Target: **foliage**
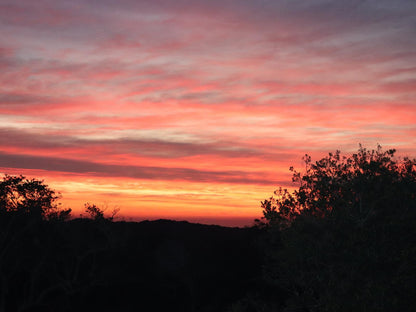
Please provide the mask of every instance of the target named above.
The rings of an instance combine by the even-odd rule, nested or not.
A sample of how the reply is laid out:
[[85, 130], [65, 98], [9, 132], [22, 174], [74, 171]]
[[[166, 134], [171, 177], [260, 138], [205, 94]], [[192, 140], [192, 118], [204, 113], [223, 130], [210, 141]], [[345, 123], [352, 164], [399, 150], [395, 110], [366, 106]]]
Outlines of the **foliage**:
[[47, 220], [64, 220], [69, 218], [71, 209], [61, 210], [57, 201], [61, 196], [48, 187], [43, 181], [35, 179], [28, 179], [21, 175], [19, 176], [15, 176], [5, 175], [0, 183], [0, 215], [16, 215], [28, 217], [32, 219]]
[[[360, 146], [358, 152], [349, 157], [341, 157], [339, 150], [314, 163], [307, 154], [304, 158], [306, 168], [304, 174], [292, 169], [294, 182], [299, 183], [299, 188], [293, 192], [279, 189], [275, 196], [262, 203], [264, 218], [260, 225], [268, 230], [269, 234], [267, 252], [264, 268], [263, 282], [275, 286], [276, 294], [284, 294], [285, 299], [280, 304], [281, 311], [410, 311], [416, 304], [416, 264], [416, 160], [407, 158], [399, 159], [394, 158], [395, 150], [383, 151], [380, 146], [370, 151]], [[266, 300], [269, 306], [273, 300]]]
[[379, 145], [376, 150], [370, 151], [360, 145], [358, 152], [349, 157], [343, 156], [337, 151], [318, 161], [312, 163], [310, 156], [306, 154], [303, 158], [306, 168], [304, 173], [297, 171], [292, 167], [290, 169], [293, 173], [292, 181], [299, 184], [299, 188], [291, 193], [286, 189], [280, 189], [275, 192], [275, 196], [262, 202], [263, 214], [263, 225], [276, 224], [284, 228], [300, 215], [305, 216], [325, 217], [341, 213], [344, 217], [353, 218], [359, 223], [364, 223], [370, 218], [380, 214], [401, 213], [415, 205], [416, 181], [416, 160], [412, 160], [406, 157], [401, 160], [396, 160], [394, 156], [396, 151], [393, 149], [385, 151]]
[[104, 220], [104, 211], [94, 204], [87, 203], [83, 206], [85, 206], [85, 212], [87, 212], [91, 219], [96, 220]]
[[56, 312], [79, 311], [223, 311], [250, 286], [249, 282], [260, 274], [256, 248], [253, 242], [258, 232], [252, 229], [229, 228], [163, 220], [138, 222], [96, 222], [82, 217], [65, 222], [36, 222], [24, 224], [25, 229], [19, 224], [8, 228], [0, 227], [0, 311], [52, 311]]
[[111, 213], [110, 217], [105, 217], [104, 213], [106, 209], [105, 208], [103, 209], [94, 204], [87, 203], [83, 206], [85, 206], [85, 211], [89, 216], [92, 219], [96, 221], [106, 220], [110, 221], [114, 221], [115, 216], [117, 215], [120, 210], [119, 208], [114, 208]]

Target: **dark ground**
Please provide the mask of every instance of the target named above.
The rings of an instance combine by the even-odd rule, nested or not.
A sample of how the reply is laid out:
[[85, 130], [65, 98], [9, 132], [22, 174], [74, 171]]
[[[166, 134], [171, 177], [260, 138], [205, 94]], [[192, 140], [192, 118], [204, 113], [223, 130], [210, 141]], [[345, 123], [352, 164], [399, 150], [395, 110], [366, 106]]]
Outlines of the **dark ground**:
[[257, 280], [261, 274], [261, 254], [257, 242], [261, 230], [253, 228], [230, 228], [164, 220], [137, 222], [111, 222], [104, 220], [99, 222], [87, 219], [77, 219], [66, 222], [14, 223], [10, 226], [3, 225], [2, 240], [3, 251], [0, 265], [2, 281], [2, 311], [227, 311], [232, 303], [245, 296], [248, 291], [256, 287]]

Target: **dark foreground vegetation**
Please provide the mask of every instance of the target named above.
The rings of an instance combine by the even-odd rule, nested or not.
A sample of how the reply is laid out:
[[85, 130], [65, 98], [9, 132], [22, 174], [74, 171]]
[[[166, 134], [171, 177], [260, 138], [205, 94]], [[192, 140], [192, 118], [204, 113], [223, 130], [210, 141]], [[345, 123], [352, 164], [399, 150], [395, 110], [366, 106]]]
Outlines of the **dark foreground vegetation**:
[[114, 222], [114, 213], [107, 218], [99, 207], [89, 204], [85, 207], [89, 218], [70, 219], [71, 210], [62, 210], [57, 203], [59, 196], [41, 181], [5, 176], [0, 184], [0, 311], [266, 311], [416, 311], [416, 160], [394, 158], [395, 150], [383, 151], [380, 147], [372, 152], [360, 147], [358, 153], [346, 158], [337, 152], [316, 162], [305, 156], [305, 168], [303, 172], [293, 170], [293, 182], [299, 186], [293, 193], [279, 188], [273, 197], [262, 202], [264, 217], [252, 228], [229, 228], [163, 220], [148, 222]]
[[239, 229], [164, 220], [137, 222], [113, 222], [114, 215], [106, 217], [102, 209], [92, 204], [86, 204], [85, 209], [89, 218], [70, 219], [70, 210], [62, 210], [56, 202], [59, 196], [40, 181], [17, 177], [5, 176], [0, 184], [0, 311], [225, 311], [232, 303], [245, 295], [248, 289], [255, 289], [255, 282], [261, 274], [261, 257], [255, 240], [261, 231], [255, 228]]

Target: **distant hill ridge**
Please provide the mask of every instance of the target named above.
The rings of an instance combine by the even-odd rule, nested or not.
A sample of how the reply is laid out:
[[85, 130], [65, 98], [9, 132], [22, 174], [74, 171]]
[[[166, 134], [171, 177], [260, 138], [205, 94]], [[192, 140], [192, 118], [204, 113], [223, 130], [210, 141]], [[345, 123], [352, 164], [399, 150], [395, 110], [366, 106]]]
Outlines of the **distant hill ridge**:
[[[46, 222], [27, 228], [23, 234], [28, 239], [21, 239], [7, 254], [5, 264], [11, 268], [8, 274], [7, 311], [21, 310], [28, 311], [124, 311], [226, 311], [232, 303], [245, 295], [248, 289], [255, 287], [256, 279], [260, 274], [260, 255], [255, 242], [261, 231], [251, 228], [232, 228], [215, 225], [196, 224], [185, 221], [160, 220], [136, 222], [97, 220], [82, 218], [61, 222]], [[16, 226], [16, 235], [23, 235]], [[38, 287], [31, 288], [31, 283]], [[30, 289], [29, 293], [21, 290]]]

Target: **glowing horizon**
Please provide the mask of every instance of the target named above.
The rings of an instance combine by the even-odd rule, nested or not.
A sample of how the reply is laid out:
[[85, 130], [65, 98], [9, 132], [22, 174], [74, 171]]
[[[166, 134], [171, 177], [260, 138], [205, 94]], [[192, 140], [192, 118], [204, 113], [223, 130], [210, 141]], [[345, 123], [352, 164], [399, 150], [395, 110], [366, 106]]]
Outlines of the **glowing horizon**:
[[45, 0], [40, 2], [0, 0], [0, 173], [17, 174], [40, 178], [63, 195], [61, 202], [77, 215], [83, 212], [83, 203], [88, 202], [120, 208], [125, 219], [167, 218], [193, 220], [211, 220], [215, 223], [241, 225], [261, 215], [260, 201], [269, 197], [278, 186], [292, 187], [289, 166], [301, 167], [301, 156], [308, 152], [316, 159], [338, 149], [345, 153], [356, 151], [359, 143], [371, 149], [378, 143], [385, 148], [397, 148], [399, 155], [416, 156], [416, 34], [414, 26], [415, 3], [411, 1], [310, 1], [192, 1], [86, 1]]

